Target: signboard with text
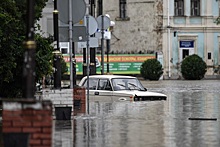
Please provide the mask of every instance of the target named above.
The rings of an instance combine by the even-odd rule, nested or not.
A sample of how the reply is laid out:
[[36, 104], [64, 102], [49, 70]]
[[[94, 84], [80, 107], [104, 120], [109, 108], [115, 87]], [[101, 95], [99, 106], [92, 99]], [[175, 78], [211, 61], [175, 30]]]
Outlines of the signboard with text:
[[194, 41], [180, 41], [180, 48], [194, 48]]
[[[140, 68], [143, 62], [148, 59], [152, 59], [155, 58], [155, 54], [110, 54], [109, 57], [109, 72], [113, 74], [140, 74]], [[75, 56], [76, 62], [76, 74], [78, 75], [82, 75], [83, 73], [83, 55], [81, 54], [79, 54]], [[97, 74], [101, 74], [101, 55], [99, 54], [100, 55], [96, 55], [96, 68]], [[65, 55], [63, 55], [63, 57], [66, 62], [68, 67], [70, 67], [69, 59], [69, 55], [67, 54]], [[104, 61], [104, 72], [108, 71], [107, 70], [107, 57], [105, 54]], [[71, 74], [70, 73], [69, 69], [67, 74]]]

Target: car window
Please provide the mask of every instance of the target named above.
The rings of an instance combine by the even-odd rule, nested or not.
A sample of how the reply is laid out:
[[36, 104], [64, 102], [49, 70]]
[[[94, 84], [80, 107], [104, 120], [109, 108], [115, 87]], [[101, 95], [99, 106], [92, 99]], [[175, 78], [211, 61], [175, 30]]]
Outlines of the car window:
[[125, 82], [123, 82], [123, 79], [113, 79], [112, 82], [113, 86], [115, 91], [121, 90], [125, 90], [126, 88]]
[[123, 90], [144, 90], [144, 88], [139, 81], [140, 80], [138, 80], [135, 78], [115, 78], [111, 80], [113, 81], [112, 82], [114, 90], [114, 91]]
[[[97, 82], [98, 84], [98, 79], [96, 78], [90, 78], [89, 81], [89, 89], [92, 90], [96, 90]], [[83, 85], [85, 87], [87, 87], [87, 79], [86, 79]]]
[[109, 80], [107, 79], [100, 79], [98, 84], [98, 88], [96, 89], [101, 90], [107, 90], [112, 91], [112, 88]]

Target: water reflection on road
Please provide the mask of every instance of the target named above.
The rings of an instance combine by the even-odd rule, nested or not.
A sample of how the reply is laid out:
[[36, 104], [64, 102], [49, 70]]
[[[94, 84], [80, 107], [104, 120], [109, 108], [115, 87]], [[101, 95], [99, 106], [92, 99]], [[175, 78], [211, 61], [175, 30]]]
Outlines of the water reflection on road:
[[[163, 81], [142, 81], [142, 84], [150, 91], [160, 92], [168, 95], [168, 99], [165, 101], [133, 102], [112, 102], [114, 103], [94, 102], [90, 102], [90, 114], [77, 116], [73, 121], [59, 121], [54, 120], [54, 124], [53, 143], [54, 147], [106, 147], [189, 147], [220, 147], [220, 125], [219, 121], [220, 117], [220, 89], [219, 91], [220, 81], [214, 80], [188, 81], [181, 81], [165, 80]], [[189, 120], [189, 118], [217, 118], [217, 121], [213, 120]]]

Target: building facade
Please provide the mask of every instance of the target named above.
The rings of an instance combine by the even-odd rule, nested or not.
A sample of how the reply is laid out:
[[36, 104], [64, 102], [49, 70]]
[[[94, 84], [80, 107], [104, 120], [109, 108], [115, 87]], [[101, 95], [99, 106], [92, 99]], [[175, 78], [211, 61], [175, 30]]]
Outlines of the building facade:
[[[113, 54], [141, 54], [154, 53], [158, 52], [162, 60], [161, 62], [164, 69], [164, 79], [177, 79], [181, 78], [181, 73], [180, 69], [182, 60], [187, 56], [194, 54], [199, 55], [208, 65], [206, 76], [214, 76], [219, 75], [220, 54], [219, 50], [220, 40], [220, 27], [214, 22], [219, 15], [219, 0], [137, 0], [119, 0], [115, 1], [99, 0], [93, 0], [94, 4], [89, 7], [93, 7], [94, 13], [94, 17], [97, 18], [101, 13], [104, 15], [109, 14], [111, 21], [115, 21], [115, 25], [111, 33], [110, 53]], [[38, 22], [41, 26], [42, 34], [46, 37], [53, 34], [53, 1], [49, 0], [47, 5], [43, 12], [43, 18]], [[82, 49], [76, 49], [76, 53], [82, 53]], [[100, 53], [99, 49], [96, 51]]]
[[42, 18], [36, 23], [40, 25], [40, 30], [36, 32], [43, 34], [42, 35], [45, 37], [48, 37], [54, 34], [53, 31], [54, 33], [53, 21], [53, 17], [54, 5], [53, 0], [48, 0], [46, 7], [43, 9], [42, 14]]
[[219, 51], [220, 47], [220, 27], [214, 22], [219, 15], [219, 1], [215, 0], [164, 0], [163, 5], [163, 30], [163, 42], [164, 68], [164, 77], [169, 79], [170, 78], [176, 79], [177, 78], [181, 78], [180, 68], [182, 60], [187, 56], [192, 54], [196, 54], [200, 56], [206, 63], [208, 67], [206, 77], [212, 77], [219, 74], [219, 67], [220, 61], [219, 57], [220, 53]]
[[[102, 2], [102, 11], [103, 15], [109, 14], [111, 21], [115, 21], [115, 25], [112, 31], [111, 40], [111, 51], [109, 52], [116, 53], [151, 53], [157, 51], [162, 51], [162, 33], [161, 29], [162, 25], [162, 21], [163, 7], [162, 0], [119, 0], [115, 1], [99, 0], [95, 0], [95, 14], [96, 19], [99, 15], [99, 7], [101, 7], [99, 3]], [[53, 35], [53, 1], [49, 0], [46, 6], [43, 11], [43, 18], [38, 22], [40, 25], [44, 36], [48, 38], [48, 35]]]
[[157, 51], [162, 51], [162, 29], [161, 31], [163, 20], [162, 22], [163, 9], [163, 5], [162, 0], [113, 0], [111, 1], [103, 0], [103, 14], [109, 14], [111, 20], [115, 21], [115, 25], [112, 33], [111, 44], [111, 50], [115, 53], [153, 53]]

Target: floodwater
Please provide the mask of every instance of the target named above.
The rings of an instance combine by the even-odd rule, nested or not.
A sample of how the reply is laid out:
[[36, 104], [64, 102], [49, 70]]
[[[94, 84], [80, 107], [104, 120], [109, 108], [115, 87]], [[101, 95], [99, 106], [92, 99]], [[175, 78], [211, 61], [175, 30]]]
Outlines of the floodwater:
[[89, 114], [82, 115], [74, 117], [74, 120], [66, 121], [54, 120], [53, 137], [53, 147], [219, 147], [220, 145], [220, 81], [216, 80], [201, 80], [197, 81], [175, 80], [163, 80], [159, 81], [141, 81], [144, 86], [149, 90], [166, 94], [169, 98], [165, 101], [130, 102], [91, 102]]

